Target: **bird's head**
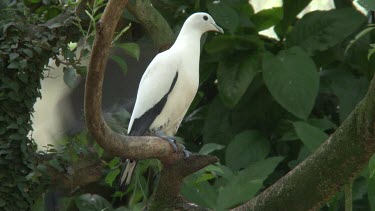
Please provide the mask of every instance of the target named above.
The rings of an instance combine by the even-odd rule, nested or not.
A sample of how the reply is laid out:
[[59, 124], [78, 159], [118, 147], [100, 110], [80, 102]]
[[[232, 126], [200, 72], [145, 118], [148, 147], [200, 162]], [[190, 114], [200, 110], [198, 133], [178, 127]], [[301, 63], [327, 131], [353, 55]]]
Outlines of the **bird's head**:
[[202, 12], [192, 14], [186, 21], [185, 24], [188, 24], [189, 26], [199, 30], [203, 33], [209, 31], [214, 31], [222, 33], [224, 33], [223, 29], [216, 24], [214, 20], [209, 14]]

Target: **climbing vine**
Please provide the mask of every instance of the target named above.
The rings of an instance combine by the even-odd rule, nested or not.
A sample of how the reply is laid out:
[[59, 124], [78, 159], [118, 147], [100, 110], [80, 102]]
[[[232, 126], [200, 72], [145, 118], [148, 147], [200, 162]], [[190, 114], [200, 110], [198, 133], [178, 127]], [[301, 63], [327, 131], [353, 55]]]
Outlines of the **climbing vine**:
[[39, 14], [31, 12], [30, 8], [21, 3], [15, 3], [0, 11], [0, 126], [0, 166], [1, 170], [0, 177], [1, 182], [0, 187], [0, 210], [28, 210], [38, 196], [45, 190], [48, 180], [44, 173], [46, 169], [44, 165], [38, 165], [35, 158], [36, 154], [36, 146], [29, 131], [32, 131], [31, 118], [33, 110], [33, 106], [37, 98], [41, 97], [40, 90], [41, 87], [40, 80], [44, 78], [43, 73], [45, 71], [50, 58], [65, 51], [70, 36], [67, 35], [66, 27], [72, 25], [72, 18], [68, 18], [63, 21], [54, 22], [52, 18], [59, 18], [49, 12], [43, 12]]

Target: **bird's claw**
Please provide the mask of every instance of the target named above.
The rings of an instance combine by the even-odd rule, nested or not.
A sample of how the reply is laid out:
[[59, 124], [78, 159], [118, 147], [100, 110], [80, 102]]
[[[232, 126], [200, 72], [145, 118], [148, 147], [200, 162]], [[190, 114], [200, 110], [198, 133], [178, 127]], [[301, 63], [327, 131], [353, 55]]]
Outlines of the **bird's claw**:
[[[165, 135], [162, 131], [158, 131], [157, 130], [156, 135], [159, 137], [169, 142], [173, 148], [174, 153], [176, 153], [178, 150], [177, 144], [176, 140], [172, 137]], [[191, 153], [192, 152], [187, 151], [183, 145], [181, 145], [181, 153], [182, 151], [184, 155], [184, 159], [186, 159], [190, 157]]]
[[184, 155], [184, 159], [185, 159], [189, 158], [192, 153], [189, 151], [185, 149], [185, 146], [181, 145], [181, 151], [182, 151]]
[[177, 144], [176, 140], [170, 137], [166, 137], [165, 140], [166, 140], [170, 143], [173, 148], [174, 152], [177, 152], [177, 148], [178, 150], [177, 145]]

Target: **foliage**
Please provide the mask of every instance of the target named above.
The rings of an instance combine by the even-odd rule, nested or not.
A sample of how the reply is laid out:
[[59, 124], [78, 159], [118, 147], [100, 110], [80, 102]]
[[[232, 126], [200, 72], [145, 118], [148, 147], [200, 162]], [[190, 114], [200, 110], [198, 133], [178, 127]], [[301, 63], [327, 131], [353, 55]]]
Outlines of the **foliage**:
[[30, 8], [26, 7], [23, 3], [14, 3], [13, 5], [1, 10], [0, 19], [0, 98], [0, 164], [2, 170], [0, 174], [1, 181], [0, 192], [1, 197], [0, 202], [0, 209], [5, 210], [27, 210], [34, 202], [44, 190], [48, 183], [48, 179], [45, 175], [46, 168], [37, 164], [35, 154], [36, 146], [31, 136], [27, 135], [32, 131], [30, 118], [33, 111], [33, 106], [37, 98], [40, 97], [40, 81], [43, 77], [43, 72], [50, 58], [55, 54], [59, 54], [59, 50], [64, 48], [67, 38], [64, 31], [60, 28], [67, 27], [71, 24], [71, 17], [57, 24], [46, 21], [63, 11], [59, 10], [56, 14], [52, 14], [52, 10], [45, 11], [39, 14], [32, 13]]

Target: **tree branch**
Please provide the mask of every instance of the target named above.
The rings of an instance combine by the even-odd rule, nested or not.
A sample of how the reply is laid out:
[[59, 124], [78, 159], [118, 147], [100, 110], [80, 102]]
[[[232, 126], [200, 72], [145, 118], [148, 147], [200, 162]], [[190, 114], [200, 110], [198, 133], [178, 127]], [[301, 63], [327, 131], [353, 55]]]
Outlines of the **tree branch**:
[[149, 0], [138, 0], [133, 4], [129, 3], [126, 8], [139, 20], [146, 31], [151, 37], [154, 41], [155, 47], [160, 51], [164, 51], [170, 47], [174, 39], [174, 35], [172, 30], [167, 22], [161, 15], [151, 4]]
[[334, 194], [341, 190], [343, 186], [353, 179], [367, 164], [375, 150], [375, 79], [373, 78], [368, 91], [365, 97], [356, 107], [350, 115], [327, 141], [320, 146], [317, 150], [286, 175], [270, 187], [244, 205], [238, 207], [233, 210], [281, 210], [313, 210], [318, 209], [324, 204], [329, 201]]

